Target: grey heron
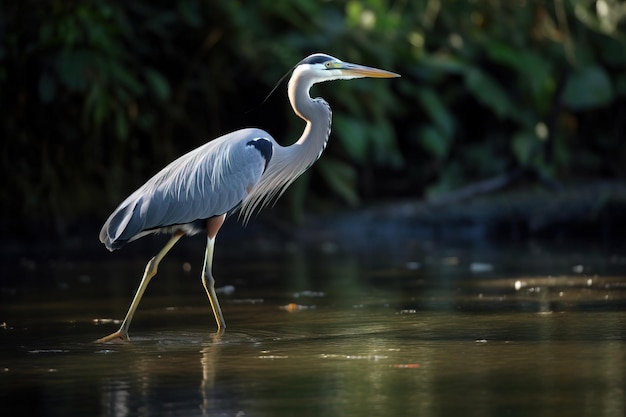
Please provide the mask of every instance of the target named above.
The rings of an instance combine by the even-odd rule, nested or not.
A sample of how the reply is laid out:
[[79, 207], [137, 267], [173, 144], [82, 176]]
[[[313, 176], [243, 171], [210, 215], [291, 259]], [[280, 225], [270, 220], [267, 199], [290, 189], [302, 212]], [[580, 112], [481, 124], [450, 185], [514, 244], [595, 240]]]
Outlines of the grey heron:
[[105, 342], [116, 339], [129, 340], [129, 326], [147, 285], [156, 272], [160, 261], [182, 236], [207, 233], [207, 240], [202, 275], [202, 281], [213, 311], [219, 334], [225, 329], [225, 323], [214, 287], [212, 264], [216, 236], [227, 215], [238, 208], [245, 223], [253, 213], [281, 195], [289, 185], [318, 159], [326, 146], [331, 131], [331, 108], [323, 98], [311, 98], [309, 92], [312, 85], [325, 81], [368, 77], [379, 78], [392, 78], [400, 75], [388, 71], [345, 62], [326, 54], [316, 53], [302, 60], [294, 67], [288, 85], [288, 94], [291, 105], [296, 114], [307, 123], [300, 138], [291, 146], [281, 146], [264, 130], [253, 128], [238, 130], [210, 141], [170, 163], [122, 202], [104, 223], [99, 236], [101, 242], [112, 251], [146, 235], [156, 233], [167, 233], [172, 235], [166, 245], [147, 264], [142, 279], [119, 330], [96, 341]]

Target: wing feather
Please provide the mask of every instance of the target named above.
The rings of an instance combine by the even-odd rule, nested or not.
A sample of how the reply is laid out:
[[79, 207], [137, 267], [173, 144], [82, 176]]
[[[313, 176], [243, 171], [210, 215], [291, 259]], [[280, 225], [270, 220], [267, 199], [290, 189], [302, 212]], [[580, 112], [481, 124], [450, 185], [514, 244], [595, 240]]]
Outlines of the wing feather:
[[238, 206], [245, 197], [249, 189], [258, 182], [264, 170], [266, 162], [259, 152], [245, 144], [253, 138], [270, 137], [266, 132], [257, 129], [243, 129], [218, 138], [182, 156], [164, 168], [133, 193], [112, 213], [103, 226], [100, 235], [100, 240], [111, 250], [117, 249], [126, 243], [148, 234], [164, 230], [169, 231], [179, 228], [192, 233], [200, 230], [190, 226], [201, 220], [226, 213]]

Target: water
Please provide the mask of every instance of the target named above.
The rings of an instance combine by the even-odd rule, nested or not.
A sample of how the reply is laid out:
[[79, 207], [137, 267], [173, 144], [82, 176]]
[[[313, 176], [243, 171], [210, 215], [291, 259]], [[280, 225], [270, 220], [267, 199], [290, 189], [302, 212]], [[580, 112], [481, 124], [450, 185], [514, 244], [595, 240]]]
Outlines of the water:
[[237, 257], [230, 255], [236, 248], [218, 247], [215, 271], [228, 330], [217, 337], [212, 314], [199, 280], [202, 240], [188, 240], [192, 243], [175, 250], [163, 263], [145, 295], [130, 330], [132, 343], [94, 344], [94, 340], [116, 330], [142, 274], [146, 258], [131, 250], [97, 259], [77, 259], [69, 255], [40, 259], [24, 256], [5, 260], [0, 317], [0, 399], [4, 415], [175, 416], [405, 416], [624, 416], [626, 412], [626, 250], [582, 246], [542, 246], [478, 247], [413, 243], [381, 245], [354, 254], [335, 244], [260, 246]]

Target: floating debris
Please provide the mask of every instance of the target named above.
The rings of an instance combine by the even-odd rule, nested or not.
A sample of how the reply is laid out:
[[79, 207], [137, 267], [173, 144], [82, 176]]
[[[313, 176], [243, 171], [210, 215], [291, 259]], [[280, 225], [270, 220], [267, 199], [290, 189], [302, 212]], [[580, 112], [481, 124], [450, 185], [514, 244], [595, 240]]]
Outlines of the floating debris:
[[28, 353], [35, 354], [45, 354], [50, 353], [54, 354], [61, 353], [68, 353], [69, 351], [70, 350], [58, 349], [37, 349], [33, 350], [29, 350]]
[[240, 304], [253, 304], [251, 305], [264, 303], [264, 299], [260, 298], [248, 298], [244, 299], [235, 299], [230, 301], [231, 303]]
[[390, 365], [391, 368], [402, 369], [416, 369], [420, 367], [420, 364], [418, 363], [409, 363], [407, 364], [394, 364]]
[[348, 355], [336, 354], [321, 354], [317, 357], [324, 359], [330, 359], [353, 360], [363, 360], [376, 361], [385, 360], [389, 358], [387, 355], [370, 355], [372, 354], [364, 355], [354, 355], [346, 354]]
[[324, 292], [320, 292], [308, 290], [304, 290], [304, 291], [297, 292], [292, 295], [296, 298], [303, 297], [315, 297], [319, 298], [327, 296]]
[[333, 254], [337, 252], [338, 252], [339, 247], [338, 246], [335, 242], [325, 241], [327, 242], [323, 242], [320, 246], [321, 251], [324, 253], [329, 254]]
[[476, 262], [472, 262], [469, 267], [470, 271], [475, 273], [488, 272], [493, 271], [494, 268], [492, 264], [486, 263]]
[[417, 270], [421, 268], [421, 264], [419, 262], [415, 261], [410, 261], [406, 263], [406, 269], [411, 270]]
[[235, 287], [231, 285], [227, 285], [219, 288], [216, 288], [215, 291], [217, 294], [230, 295], [235, 292]]
[[82, 275], [80, 275], [78, 279], [80, 283], [84, 284], [88, 284], [92, 282], [91, 276], [84, 274]]
[[315, 309], [316, 307], [315, 305], [309, 306], [301, 305], [293, 303], [288, 304], [280, 307], [280, 308], [289, 312], [293, 312], [312, 309]]
[[95, 318], [97, 319], [93, 319], [93, 323], [97, 325], [106, 324], [120, 324], [121, 322], [122, 321], [118, 319], [104, 318]]

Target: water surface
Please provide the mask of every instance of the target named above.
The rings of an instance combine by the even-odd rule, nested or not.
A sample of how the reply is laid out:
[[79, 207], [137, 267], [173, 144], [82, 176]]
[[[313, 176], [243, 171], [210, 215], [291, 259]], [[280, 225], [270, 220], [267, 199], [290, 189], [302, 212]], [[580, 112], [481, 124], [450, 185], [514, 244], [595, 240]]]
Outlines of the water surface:
[[267, 248], [238, 257], [226, 248], [218, 250], [215, 271], [228, 330], [219, 337], [199, 277], [202, 248], [175, 250], [162, 264], [144, 298], [131, 327], [131, 343], [96, 344], [92, 341], [115, 330], [138, 284], [146, 256], [110, 256], [100, 259], [76, 259], [68, 256], [40, 260], [26, 255], [6, 264], [2, 285], [0, 372], [0, 399], [8, 415], [197, 416], [379, 416], [402, 415], [437, 416], [550, 416], [554, 415], [623, 416], [626, 412], [626, 273], [626, 252], [602, 247], [525, 245], [512, 247], [476, 247], [409, 243], [398, 246], [383, 244], [354, 254], [332, 244]]

